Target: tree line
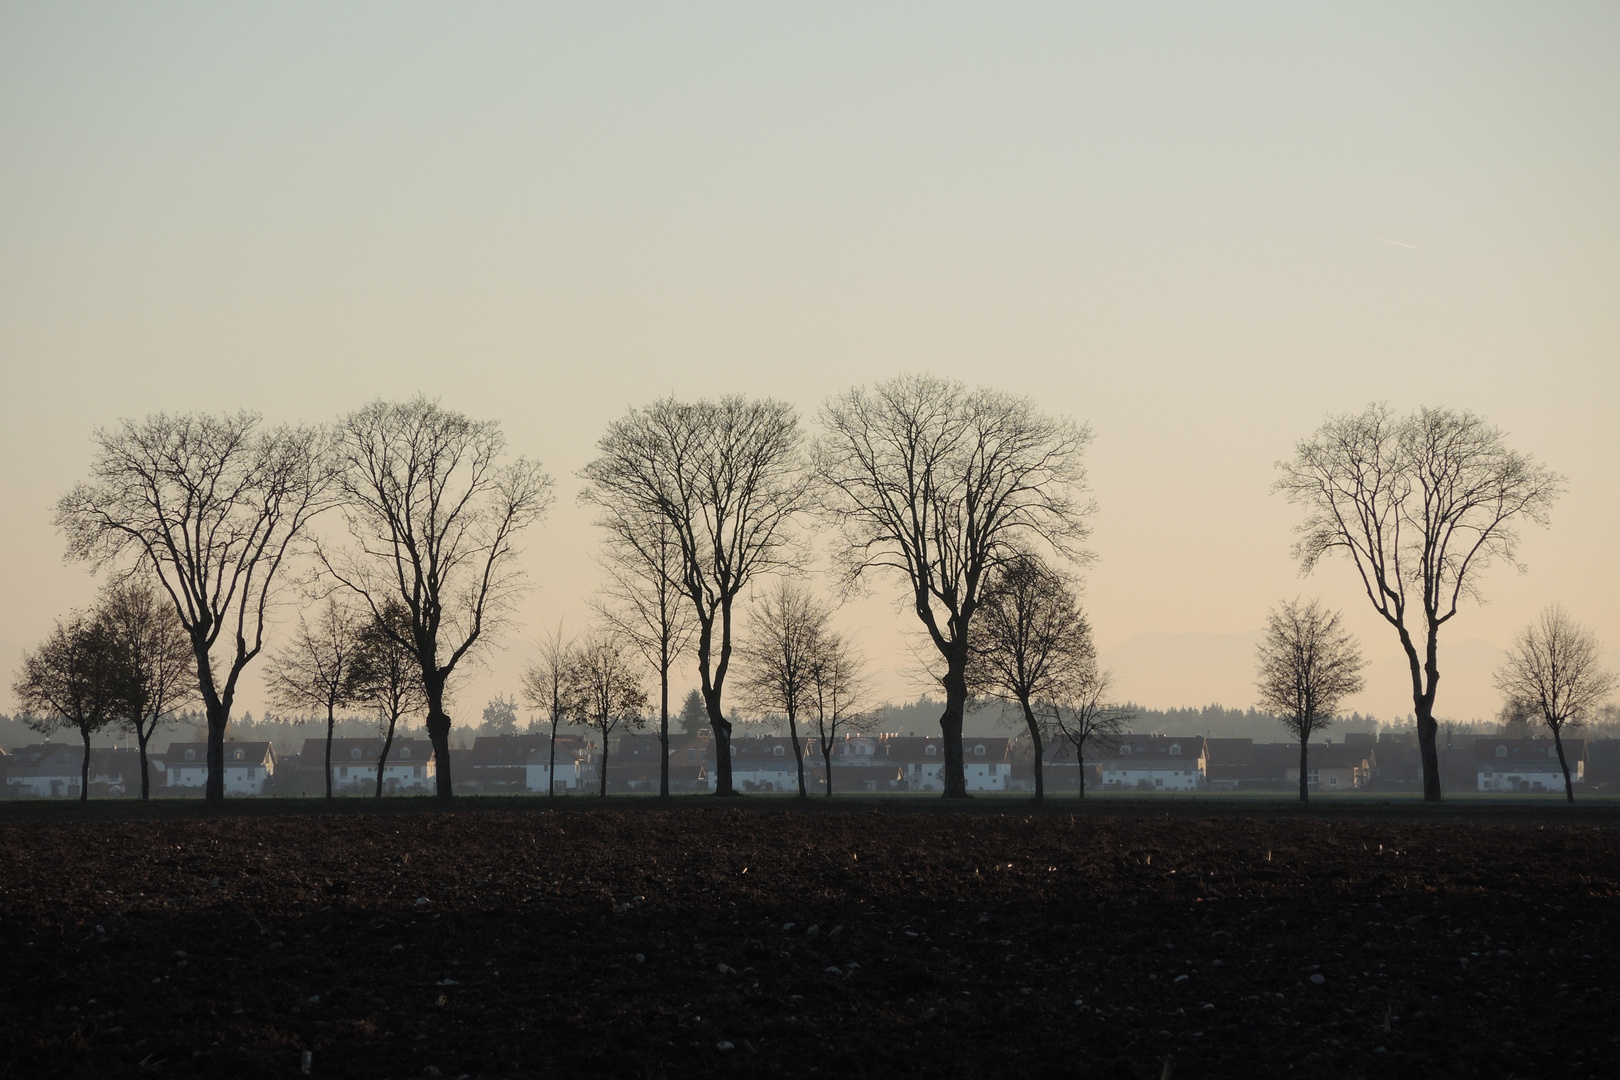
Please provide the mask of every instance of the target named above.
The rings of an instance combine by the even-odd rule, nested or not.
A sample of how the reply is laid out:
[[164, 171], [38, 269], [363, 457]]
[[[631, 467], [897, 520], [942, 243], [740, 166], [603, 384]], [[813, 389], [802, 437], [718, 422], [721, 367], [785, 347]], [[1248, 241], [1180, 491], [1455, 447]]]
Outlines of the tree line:
[[[727, 693], [785, 717], [792, 742], [818, 744], [829, 766], [832, 735], [855, 715], [866, 683], [853, 642], [830, 628], [831, 606], [805, 584], [815, 560], [810, 534], [829, 538], [832, 583], [841, 595], [882, 581], [896, 585], [924, 635], [924, 663], [940, 692], [945, 796], [966, 796], [961, 725], [971, 701], [998, 698], [1023, 717], [1037, 761], [1053, 738], [1070, 741], [1077, 754], [1126, 725], [1131, 712], [1114, 701], [1078, 599], [1091, 517], [1084, 458], [1091, 430], [1024, 397], [921, 374], [848, 390], [823, 403], [811, 438], [792, 407], [772, 399], [656, 400], [611, 422], [581, 474], [580, 503], [594, 510], [605, 582], [587, 635], [548, 638], [522, 680], [524, 697], [550, 724], [584, 723], [601, 733], [651, 723], [644, 686], [655, 674], [667, 779], [671, 670], [690, 662], [715, 750], [717, 794], [733, 795]], [[457, 672], [513, 615], [524, 584], [516, 563], [519, 540], [553, 505], [555, 482], [536, 461], [509, 455], [501, 429], [423, 399], [373, 402], [327, 426], [266, 426], [257, 415], [159, 414], [97, 430], [90, 478], [60, 498], [55, 515], [71, 556], [160, 602], [170, 650], [185, 655], [208, 726], [208, 800], [223, 799], [223, 742], [242, 671], [264, 650], [269, 608], [282, 589], [298, 589], [306, 605], [291, 642], [269, 659], [273, 699], [325, 717], [329, 739], [338, 710], [363, 702], [383, 716], [389, 739], [399, 717], [420, 711], [434, 752], [438, 796], [453, 794], [446, 693]], [[1282, 464], [1278, 490], [1306, 509], [1296, 554], [1307, 574], [1328, 554], [1345, 553], [1409, 658], [1427, 798], [1440, 797], [1434, 745], [1437, 635], [1491, 561], [1514, 561], [1519, 520], [1543, 523], [1562, 482], [1473, 415], [1429, 408], [1401, 418], [1378, 405], [1357, 416], [1333, 417]], [[1360, 682], [1358, 648], [1318, 602], [1274, 611], [1262, 656], [1261, 706], [1282, 714], [1305, 741]], [[56, 639], [100, 632], [104, 617], [73, 616], [25, 663], [17, 693], [51, 721], [85, 728], [131, 712], [127, 675], [105, 676]], [[1576, 723], [1588, 697], [1566, 693], [1543, 709]], [[50, 667], [79, 675], [34, 698]], [[124, 685], [101, 706], [86, 687]]]

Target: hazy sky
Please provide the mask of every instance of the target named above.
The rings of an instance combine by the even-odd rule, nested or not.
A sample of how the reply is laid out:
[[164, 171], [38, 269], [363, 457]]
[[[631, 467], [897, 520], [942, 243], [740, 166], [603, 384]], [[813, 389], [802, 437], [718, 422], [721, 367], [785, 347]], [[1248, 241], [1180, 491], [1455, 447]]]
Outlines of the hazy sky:
[[[1087, 597], [1101, 644], [1119, 657], [1124, 692], [1147, 704], [1251, 703], [1242, 642], [1280, 597], [1318, 594], [1347, 609], [1377, 667], [1357, 707], [1385, 716], [1410, 710], [1397, 645], [1338, 562], [1301, 581], [1288, 554], [1296, 512], [1269, 492], [1275, 462], [1331, 412], [1433, 403], [1477, 410], [1570, 480], [1550, 529], [1526, 536], [1524, 576], [1500, 567], [1442, 640], [1441, 715], [1489, 714], [1491, 657], [1543, 604], [1557, 600], [1620, 647], [1620, 430], [1620, 5], [1601, 4], [940, 4], [3, 5], [0, 23], [0, 668], [95, 590], [84, 569], [63, 564], [50, 506], [87, 468], [92, 427], [152, 411], [257, 409], [273, 420], [325, 420], [376, 396], [432, 395], [473, 416], [500, 418], [515, 448], [544, 460], [559, 480], [559, 506], [528, 543], [527, 633], [564, 616], [577, 626], [596, 576], [575, 477], [608, 420], [657, 395], [770, 394], [806, 410], [850, 384], [921, 369], [1021, 392], [1092, 424], [1096, 527]], [[898, 696], [904, 620], [886, 593], [845, 613]], [[524, 658], [521, 638], [462, 694], [468, 720]]]

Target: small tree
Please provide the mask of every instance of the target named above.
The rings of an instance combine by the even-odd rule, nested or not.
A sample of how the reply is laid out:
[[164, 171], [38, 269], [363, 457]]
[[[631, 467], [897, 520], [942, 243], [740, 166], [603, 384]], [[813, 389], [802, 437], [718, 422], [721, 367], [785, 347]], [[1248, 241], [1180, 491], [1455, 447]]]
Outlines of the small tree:
[[[353, 661], [349, 669], [348, 697], [353, 705], [368, 705], [376, 709], [384, 739], [377, 767], [375, 796], [381, 798], [384, 791], [384, 773], [399, 720], [405, 715], [426, 710], [426, 696], [422, 687], [420, 667], [409, 650], [400, 644], [408, 625], [408, 615], [397, 601], [389, 600], [384, 603], [382, 611], [365, 622], [358, 636]], [[381, 621], [393, 625], [392, 633], [381, 625]]]
[[607, 795], [607, 774], [611, 733], [621, 725], [634, 729], [643, 728], [647, 722], [641, 712], [647, 702], [647, 696], [642, 687], [643, 671], [624, 645], [605, 635], [597, 635], [586, 639], [576, 651], [571, 681], [578, 722], [597, 731], [601, 739], [600, 795]]
[[778, 710], [787, 722], [796, 763], [799, 797], [807, 797], [803, 751], [799, 736], [799, 720], [812, 702], [812, 669], [822, 661], [829, 612], [806, 587], [788, 579], [779, 579], [756, 601], [751, 635], [739, 645], [740, 681], [746, 702], [755, 709], [770, 712]]
[[610, 506], [597, 521], [609, 535], [600, 561], [609, 579], [593, 606], [604, 625], [615, 635], [633, 643], [659, 677], [660, 797], [669, 796], [669, 710], [670, 671], [678, 657], [690, 646], [697, 624], [678, 584], [682, 574], [682, 555], [675, 531], [661, 515], [651, 517]]
[[517, 702], [509, 696], [497, 695], [487, 703], [482, 715], [482, 730], [489, 734], [495, 735], [515, 733], [517, 726]]
[[1300, 742], [1300, 802], [1309, 802], [1308, 743], [1312, 734], [1328, 726], [1342, 698], [1361, 690], [1363, 683], [1359, 673], [1364, 666], [1356, 640], [1340, 626], [1341, 613], [1327, 611], [1315, 600], [1303, 606], [1295, 599], [1269, 614], [1264, 636], [1257, 649], [1259, 708], [1273, 713]]
[[1067, 741], [1074, 749], [1078, 774], [1078, 799], [1085, 796], [1085, 755], [1087, 747], [1093, 745], [1105, 752], [1111, 751], [1135, 717], [1135, 710], [1112, 701], [1112, 676], [1109, 671], [1098, 670], [1094, 656], [1083, 670], [1065, 683], [1063, 696], [1051, 704], [1045, 718], [1053, 734]]
[[685, 699], [678, 717], [683, 736], [690, 737], [701, 735], [708, 722], [707, 714], [700, 692], [696, 689], [691, 689]]
[[1514, 714], [1532, 717], [1545, 724], [1552, 733], [1564, 778], [1567, 801], [1574, 802], [1570, 772], [1562, 741], [1563, 728], [1578, 726], [1594, 717], [1616, 685], [1615, 675], [1600, 666], [1601, 647], [1594, 633], [1574, 621], [1559, 604], [1546, 608], [1537, 621], [1521, 631], [1496, 674], [1496, 683]]
[[809, 701], [816, 728], [816, 741], [823, 760], [827, 798], [833, 795], [832, 752], [841, 726], [860, 718], [860, 704], [869, 691], [861, 660], [847, 636], [825, 629], [817, 640], [815, 657], [809, 666]]
[[1036, 800], [1044, 798], [1043, 724], [1037, 711], [1051, 712], [1052, 704], [1065, 696], [1069, 685], [1081, 681], [1095, 668], [1095, 654], [1088, 626], [1071, 585], [1035, 556], [1025, 555], [999, 566], [984, 591], [968, 666], [969, 690], [995, 697], [1019, 709], [1031, 739]]
[[576, 712], [574, 673], [576, 665], [576, 643], [571, 639], [565, 639], [560, 622], [554, 633], [538, 643], [539, 656], [523, 673], [521, 683], [526, 702], [532, 707], [543, 712], [550, 725], [548, 777], [548, 798], [556, 795], [555, 773], [556, 743], [559, 726]]
[[87, 801], [91, 738], [99, 730], [117, 721], [134, 692], [134, 678], [109, 627], [102, 621], [75, 615], [66, 624], [60, 622], [40, 648], [24, 655], [13, 689], [20, 711], [26, 715], [28, 726], [44, 735], [69, 726], [78, 732], [83, 743], [80, 801]]
[[165, 597], [149, 584], [130, 580], [110, 584], [104, 591], [94, 616], [108, 631], [130, 675], [130, 695], [117, 722], [137, 737], [142, 799], [150, 799], [148, 743], [157, 729], [172, 718], [178, 709], [196, 699], [196, 663], [189, 636]]
[[304, 615], [300, 615], [298, 630], [290, 644], [272, 657], [268, 680], [270, 699], [280, 708], [324, 711], [326, 722], [325, 749], [325, 795], [328, 800], [333, 798], [331, 751], [337, 710], [351, 703], [353, 677], [363, 624], [355, 610], [342, 604], [336, 596], [329, 596], [321, 606], [316, 624], [312, 627]]

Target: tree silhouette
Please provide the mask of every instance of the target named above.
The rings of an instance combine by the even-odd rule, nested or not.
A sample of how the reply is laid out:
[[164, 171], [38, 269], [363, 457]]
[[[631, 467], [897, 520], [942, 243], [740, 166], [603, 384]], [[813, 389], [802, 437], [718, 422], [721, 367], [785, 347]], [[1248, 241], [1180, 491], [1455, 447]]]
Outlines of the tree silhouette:
[[1363, 683], [1359, 673], [1364, 666], [1356, 640], [1340, 626], [1341, 613], [1327, 611], [1315, 600], [1303, 606], [1295, 599], [1269, 614], [1263, 638], [1257, 647], [1258, 669], [1258, 708], [1274, 713], [1300, 744], [1300, 802], [1309, 802], [1308, 745], [1311, 735], [1329, 724], [1343, 698], [1362, 690]]
[[1575, 801], [1570, 772], [1562, 740], [1565, 726], [1579, 726], [1595, 715], [1616, 685], [1616, 677], [1600, 665], [1601, 647], [1594, 633], [1575, 622], [1559, 604], [1544, 609], [1537, 621], [1520, 632], [1496, 675], [1496, 684], [1513, 712], [1537, 718], [1552, 732], [1569, 802]]

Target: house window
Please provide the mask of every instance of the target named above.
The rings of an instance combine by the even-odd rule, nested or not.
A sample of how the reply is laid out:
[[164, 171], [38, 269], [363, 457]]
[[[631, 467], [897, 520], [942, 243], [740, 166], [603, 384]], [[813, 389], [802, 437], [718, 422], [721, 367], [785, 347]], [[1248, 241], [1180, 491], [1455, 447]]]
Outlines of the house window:
[[240, 761], [244, 760], [244, 752], [239, 749], [234, 752], [233, 756], [234, 760]]
[[411, 755], [410, 747], [402, 747], [397, 754], [400, 759], [406, 760], [410, 759]]
[[1338, 778], [1335, 776], [1330, 776], [1328, 782], [1329, 786], [1336, 786]]
[[1169, 749], [1169, 754], [1172, 756], [1180, 756], [1181, 752], [1181, 747], [1179, 743], [1175, 744], [1172, 744]]
[[351, 754], [351, 758], [356, 760], [362, 758], [362, 750], [357, 747], [352, 749]]
[[975, 756], [984, 756], [986, 752], [984, 745], [980, 744], [975, 746], [974, 752]]
[[1508, 755], [1508, 748], [1504, 745], [1499, 745], [1496, 749], [1496, 756], [1499, 758], [1506, 758]]
[[195, 760], [195, 750], [191, 749], [185, 750], [185, 758], [187, 761], [191, 761]]
[[695, 749], [689, 748], [687, 752], [687, 760], [692, 761], [696, 759], [696, 753]]
[[785, 748], [779, 745], [773, 749], [774, 756], [781, 757], [785, 756]]
[[339, 773], [339, 778], [346, 779], [348, 775], [348, 767], [340, 767], [338, 771]]
[[1129, 756], [1131, 753], [1131, 746], [1128, 744], [1122, 744], [1119, 748], [1119, 752], [1121, 756]]
[[925, 755], [931, 757], [937, 755], [937, 747], [931, 744], [928, 744], [925, 749]]

